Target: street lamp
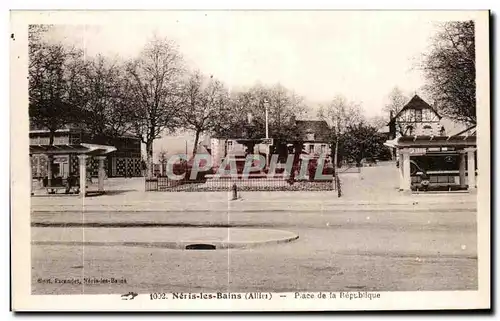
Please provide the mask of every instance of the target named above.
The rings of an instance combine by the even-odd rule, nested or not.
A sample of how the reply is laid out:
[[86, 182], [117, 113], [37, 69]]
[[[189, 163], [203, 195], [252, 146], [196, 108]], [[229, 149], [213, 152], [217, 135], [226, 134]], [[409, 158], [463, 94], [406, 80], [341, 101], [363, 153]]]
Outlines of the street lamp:
[[266, 99], [264, 99], [265, 115], [265, 130], [267, 147], [266, 148], [266, 168], [269, 168], [269, 155], [270, 147], [268, 141], [269, 137], [269, 133], [268, 114], [268, 100]]

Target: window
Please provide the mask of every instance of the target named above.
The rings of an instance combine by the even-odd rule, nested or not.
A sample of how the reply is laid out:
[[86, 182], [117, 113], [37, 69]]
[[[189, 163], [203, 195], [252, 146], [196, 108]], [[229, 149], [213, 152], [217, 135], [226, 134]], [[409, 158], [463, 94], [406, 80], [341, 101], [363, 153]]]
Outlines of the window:
[[414, 130], [413, 126], [410, 125], [406, 127], [406, 134], [408, 135], [412, 135], [414, 134]]
[[310, 144], [309, 147], [309, 153], [312, 153], [310, 154], [314, 153], [314, 144]]
[[426, 125], [423, 127], [424, 135], [429, 136], [433, 135], [432, 134], [432, 127], [430, 125]]
[[418, 122], [422, 122], [422, 110], [415, 110], [415, 121]]
[[227, 141], [227, 150], [232, 150], [233, 148], [233, 141]]
[[321, 154], [325, 154], [326, 150], [326, 144], [322, 144], [321, 147]]

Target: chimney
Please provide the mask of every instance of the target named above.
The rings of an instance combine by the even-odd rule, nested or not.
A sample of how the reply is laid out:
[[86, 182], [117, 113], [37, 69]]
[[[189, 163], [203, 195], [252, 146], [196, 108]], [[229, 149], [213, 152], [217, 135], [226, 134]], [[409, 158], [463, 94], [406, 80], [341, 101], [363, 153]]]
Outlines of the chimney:
[[393, 115], [393, 111], [390, 111], [389, 131], [389, 132], [391, 139], [395, 138], [396, 136], [396, 123]]

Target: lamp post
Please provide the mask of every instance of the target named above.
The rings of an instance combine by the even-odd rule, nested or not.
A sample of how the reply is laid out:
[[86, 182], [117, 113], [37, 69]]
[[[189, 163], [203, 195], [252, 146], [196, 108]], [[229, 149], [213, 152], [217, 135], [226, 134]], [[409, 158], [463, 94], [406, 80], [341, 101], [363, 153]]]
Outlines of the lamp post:
[[[266, 141], [269, 137], [269, 133], [268, 114], [268, 100], [266, 99], [264, 99], [265, 115], [265, 127]], [[266, 168], [269, 168], [269, 154], [270, 148], [269, 144], [267, 144], [266, 151]]]

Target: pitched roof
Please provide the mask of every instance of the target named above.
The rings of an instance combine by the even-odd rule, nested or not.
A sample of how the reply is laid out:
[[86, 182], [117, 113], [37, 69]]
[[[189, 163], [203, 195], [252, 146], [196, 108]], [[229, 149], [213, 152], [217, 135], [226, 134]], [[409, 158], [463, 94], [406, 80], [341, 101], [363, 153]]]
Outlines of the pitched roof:
[[296, 123], [297, 127], [301, 133], [305, 134], [309, 131], [315, 134], [315, 140], [320, 141], [328, 141], [330, 132], [330, 129], [326, 121], [322, 120], [297, 120]]
[[414, 95], [410, 101], [393, 117], [393, 119], [397, 118], [404, 111], [408, 109], [413, 109], [417, 110], [428, 109], [432, 110], [441, 120], [441, 117], [435, 109], [421, 98], [417, 95]]

